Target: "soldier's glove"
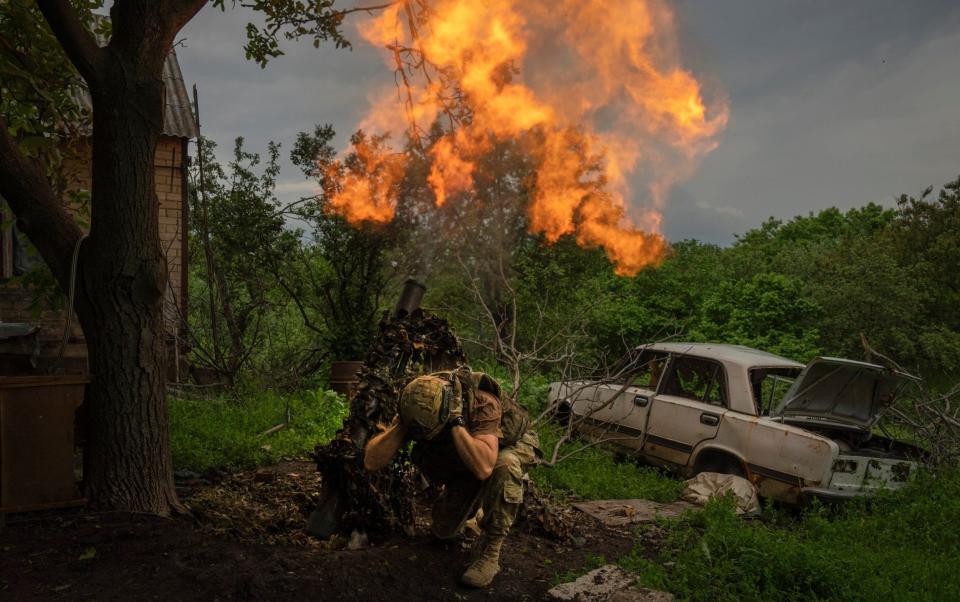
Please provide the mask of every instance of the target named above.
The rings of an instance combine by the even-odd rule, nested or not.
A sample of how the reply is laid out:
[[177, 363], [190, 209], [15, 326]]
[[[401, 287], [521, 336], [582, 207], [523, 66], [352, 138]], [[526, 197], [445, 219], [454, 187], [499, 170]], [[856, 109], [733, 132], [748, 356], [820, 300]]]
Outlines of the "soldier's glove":
[[462, 395], [457, 394], [455, 390], [452, 387], [449, 389], [450, 393], [450, 398], [446, 423], [447, 428], [452, 428], [457, 421], [461, 425], [465, 424], [463, 417], [463, 402]]

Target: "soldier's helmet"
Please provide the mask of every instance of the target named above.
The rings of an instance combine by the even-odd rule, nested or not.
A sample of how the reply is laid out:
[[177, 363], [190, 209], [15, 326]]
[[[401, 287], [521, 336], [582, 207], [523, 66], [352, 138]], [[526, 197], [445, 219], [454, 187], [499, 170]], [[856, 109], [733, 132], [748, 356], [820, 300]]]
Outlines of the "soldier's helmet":
[[455, 393], [450, 381], [440, 376], [434, 375], [419, 376], [408, 383], [401, 393], [399, 403], [399, 410], [400, 420], [408, 427], [411, 437], [417, 440], [430, 440], [442, 432], [447, 421], [452, 397]]

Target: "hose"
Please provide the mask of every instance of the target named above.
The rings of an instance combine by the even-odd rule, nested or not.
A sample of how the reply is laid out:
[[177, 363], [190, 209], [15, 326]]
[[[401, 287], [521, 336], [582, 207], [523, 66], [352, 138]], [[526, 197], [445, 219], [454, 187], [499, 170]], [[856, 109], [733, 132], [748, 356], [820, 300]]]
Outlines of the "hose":
[[76, 281], [76, 275], [80, 248], [82, 243], [89, 235], [83, 234], [77, 241], [73, 250], [69, 283], [68, 296], [67, 313], [65, 321], [63, 336], [57, 358], [52, 368], [52, 372], [60, 372], [65, 350], [69, 337], [74, 309], [74, 305]]

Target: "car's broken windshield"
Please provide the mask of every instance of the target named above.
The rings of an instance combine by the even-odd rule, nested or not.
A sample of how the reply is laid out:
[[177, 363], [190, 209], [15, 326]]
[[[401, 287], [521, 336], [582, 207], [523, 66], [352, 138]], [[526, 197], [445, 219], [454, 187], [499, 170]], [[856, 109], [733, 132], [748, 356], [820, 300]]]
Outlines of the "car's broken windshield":
[[772, 408], [776, 406], [783, 398], [792, 385], [799, 370], [791, 368], [765, 368], [750, 370], [751, 385], [758, 416], [769, 415]]

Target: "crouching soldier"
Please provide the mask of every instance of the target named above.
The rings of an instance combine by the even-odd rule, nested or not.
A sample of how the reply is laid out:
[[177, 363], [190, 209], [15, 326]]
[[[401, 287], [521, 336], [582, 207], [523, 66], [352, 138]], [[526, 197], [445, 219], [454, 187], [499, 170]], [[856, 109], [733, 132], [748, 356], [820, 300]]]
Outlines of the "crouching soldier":
[[515, 519], [523, 498], [522, 476], [527, 469], [538, 462], [539, 453], [537, 435], [529, 429], [529, 419], [526, 410], [501, 394], [499, 384], [487, 374], [461, 369], [454, 372], [438, 373], [416, 378], [405, 387], [400, 396], [398, 416], [386, 430], [371, 439], [365, 448], [364, 463], [367, 470], [374, 471], [388, 465], [396, 452], [408, 439], [415, 442], [412, 453], [413, 461], [430, 480], [444, 487], [432, 508], [432, 532], [437, 538], [446, 539], [457, 536], [470, 518], [477, 516], [484, 533], [479, 556], [462, 575], [461, 582], [470, 587], [487, 587], [500, 570], [499, 561], [502, 545]]

